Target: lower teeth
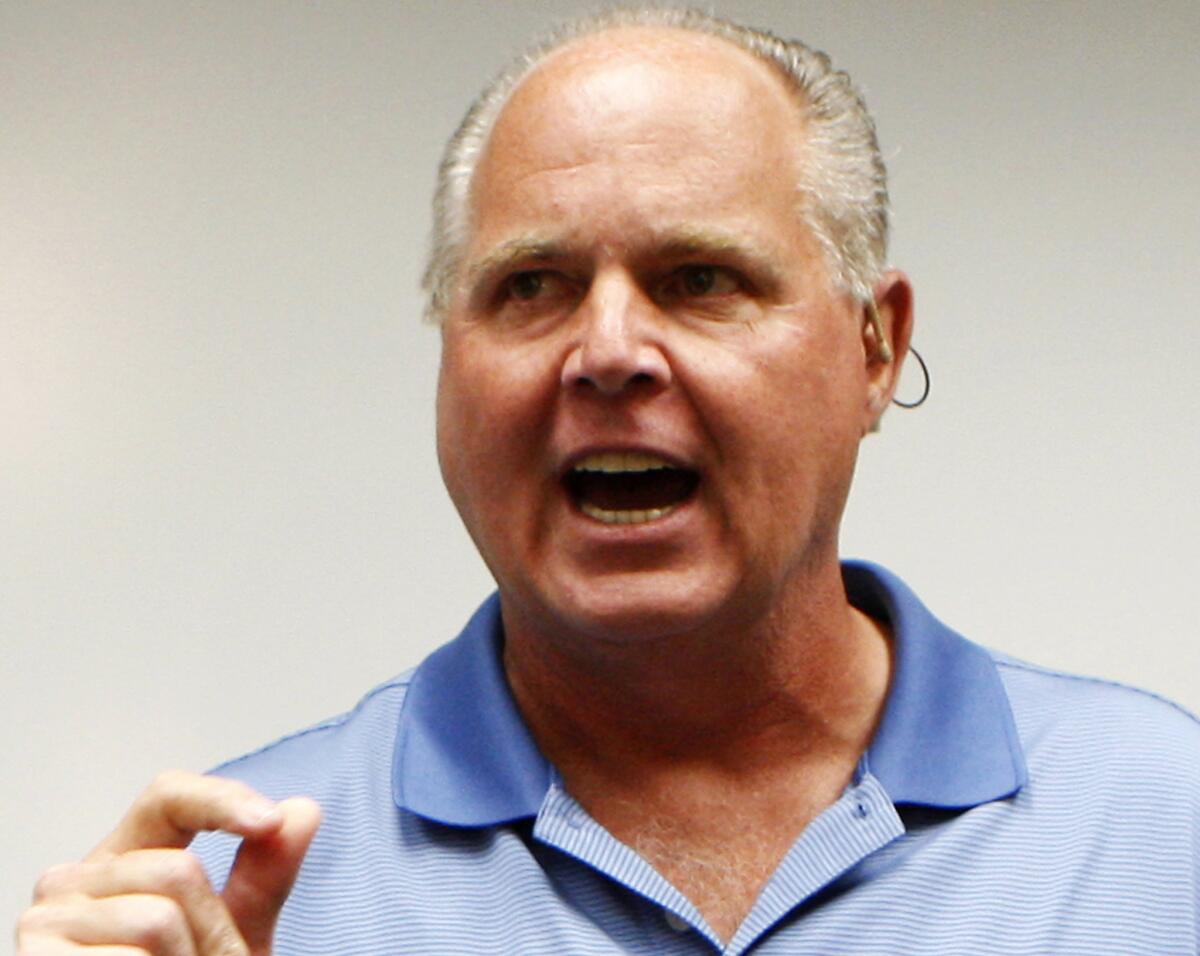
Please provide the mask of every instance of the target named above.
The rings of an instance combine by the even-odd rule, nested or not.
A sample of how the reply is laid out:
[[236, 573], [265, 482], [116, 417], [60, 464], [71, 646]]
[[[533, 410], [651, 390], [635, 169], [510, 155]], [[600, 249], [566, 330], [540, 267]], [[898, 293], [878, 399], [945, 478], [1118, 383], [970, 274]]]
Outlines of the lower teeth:
[[664, 516], [675, 509], [674, 505], [658, 508], [639, 510], [612, 510], [604, 509], [585, 501], [580, 503], [581, 510], [588, 516], [607, 524], [632, 524], [648, 522]]

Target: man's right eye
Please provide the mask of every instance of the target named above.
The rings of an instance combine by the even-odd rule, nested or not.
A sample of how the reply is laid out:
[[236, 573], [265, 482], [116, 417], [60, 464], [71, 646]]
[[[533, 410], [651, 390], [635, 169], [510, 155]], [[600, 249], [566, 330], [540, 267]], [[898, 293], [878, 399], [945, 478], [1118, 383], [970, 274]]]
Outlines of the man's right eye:
[[519, 301], [529, 301], [535, 299], [545, 291], [548, 283], [546, 274], [542, 271], [524, 271], [509, 277], [506, 283], [506, 290], [509, 297]]
[[515, 272], [507, 276], [499, 286], [496, 305], [501, 311], [507, 310], [525, 316], [556, 314], [576, 301], [581, 291], [573, 280], [559, 271], [551, 269], [532, 269]]

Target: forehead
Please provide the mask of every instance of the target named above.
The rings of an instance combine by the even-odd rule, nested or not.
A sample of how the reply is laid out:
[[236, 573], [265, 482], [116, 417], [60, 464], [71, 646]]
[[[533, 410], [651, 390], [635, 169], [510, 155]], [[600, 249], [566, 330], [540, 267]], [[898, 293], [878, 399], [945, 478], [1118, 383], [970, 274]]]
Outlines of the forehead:
[[792, 203], [804, 146], [804, 123], [797, 97], [774, 68], [727, 41], [704, 34], [669, 28], [619, 28], [575, 40], [548, 55], [513, 91], [486, 144], [472, 185], [471, 202], [474, 211], [508, 202], [536, 185], [568, 183], [572, 175], [598, 180], [605, 168], [612, 170], [616, 190], [641, 170], [657, 182], [666, 202], [673, 183], [681, 186], [697, 178], [735, 193], [771, 179], [787, 187]]

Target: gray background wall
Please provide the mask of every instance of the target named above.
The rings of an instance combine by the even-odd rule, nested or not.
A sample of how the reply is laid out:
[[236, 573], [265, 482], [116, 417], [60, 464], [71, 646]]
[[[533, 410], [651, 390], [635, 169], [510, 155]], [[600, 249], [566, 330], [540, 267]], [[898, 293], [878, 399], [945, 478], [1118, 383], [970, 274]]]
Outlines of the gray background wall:
[[[16, 915], [41, 867], [85, 852], [159, 768], [201, 768], [352, 705], [361, 693], [450, 637], [490, 584], [442, 492], [433, 455], [431, 399], [438, 353], [436, 333], [418, 323], [417, 269], [428, 226], [427, 204], [438, 150], [476, 89], [545, 18], [583, 7], [573, 3], [40, 3], [0, 2], [0, 648], [5, 671], [0, 703], [0, 915]], [[1200, 709], [1196, 540], [1200, 539], [1196, 268], [1200, 252], [1198, 3], [1180, 2], [744, 2], [715, 7], [824, 47], [865, 86], [893, 172], [896, 263], [910, 270], [918, 292], [918, 342], [934, 372], [933, 400], [918, 413], [893, 412], [865, 450], [845, 532], [845, 552], [879, 559], [905, 574], [942, 616], [979, 641], [1054, 666], [1131, 681]]]

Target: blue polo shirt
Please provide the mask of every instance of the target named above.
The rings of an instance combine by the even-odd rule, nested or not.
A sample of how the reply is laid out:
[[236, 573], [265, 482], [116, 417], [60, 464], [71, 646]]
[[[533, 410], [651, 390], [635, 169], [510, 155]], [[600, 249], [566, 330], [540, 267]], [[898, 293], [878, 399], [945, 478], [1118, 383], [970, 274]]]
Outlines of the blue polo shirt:
[[[378, 954], [821, 954], [953, 956], [976, 954], [1167, 956], [1200, 953], [1200, 725], [1180, 708], [1148, 694], [1113, 684], [1051, 672], [984, 650], [942, 625], [896, 577], [875, 565], [847, 562], [843, 574], [852, 603], [890, 625], [895, 643], [893, 676], [880, 726], [847, 791], [803, 830], [728, 945], [723, 945], [690, 901], [575, 802], [521, 720], [502, 671], [499, 603], [490, 597], [458, 636], [411, 672], [374, 690], [352, 711], [218, 768], [274, 798], [305, 793], [321, 803], [325, 817], [279, 923], [275, 956]], [[219, 886], [232, 863], [234, 840], [209, 833], [192, 844]]]

